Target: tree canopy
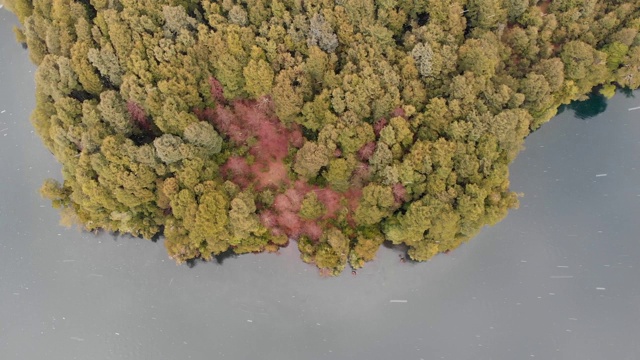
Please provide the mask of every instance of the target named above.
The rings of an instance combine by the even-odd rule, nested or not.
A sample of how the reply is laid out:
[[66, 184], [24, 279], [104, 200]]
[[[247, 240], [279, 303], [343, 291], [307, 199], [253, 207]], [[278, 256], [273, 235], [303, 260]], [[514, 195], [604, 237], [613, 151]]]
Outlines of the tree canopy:
[[373, 258], [383, 241], [408, 245], [410, 258], [421, 261], [455, 248], [475, 235], [484, 225], [499, 222], [519, 201], [510, 189], [508, 166], [521, 149], [525, 137], [555, 115], [558, 107], [598, 89], [610, 97], [616, 87], [640, 87], [640, 3], [636, 1], [409, 0], [156, 0], [4, 0], [6, 7], [15, 13], [23, 26], [15, 29], [18, 41], [28, 47], [31, 60], [36, 64], [37, 104], [31, 120], [42, 141], [62, 164], [63, 183], [46, 180], [41, 193], [87, 230], [103, 230], [150, 238], [163, 234], [169, 255], [180, 263], [195, 258], [207, 259], [227, 251], [238, 253], [273, 251], [295, 239], [304, 261], [317, 265], [324, 274], [338, 275], [348, 264], [357, 269]]

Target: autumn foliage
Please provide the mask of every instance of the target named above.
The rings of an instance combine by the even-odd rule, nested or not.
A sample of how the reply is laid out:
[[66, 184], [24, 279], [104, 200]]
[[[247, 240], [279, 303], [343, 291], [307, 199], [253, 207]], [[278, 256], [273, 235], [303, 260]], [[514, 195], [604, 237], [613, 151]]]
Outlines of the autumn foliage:
[[330, 1], [93, 1], [63, 0], [55, 1], [5, 0], [6, 7], [15, 13], [24, 27], [15, 31], [39, 70], [35, 73], [37, 105], [31, 121], [44, 143], [62, 164], [64, 182], [47, 181], [41, 192], [85, 229], [128, 233], [146, 238], [162, 235], [170, 256], [180, 263], [195, 258], [209, 259], [228, 250], [238, 253], [273, 251], [295, 240], [303, 260], [316, 265], [323, 274], [337, 275], [348, 265], [357, 268], [372, 260], [383, 242], [407, 245], [409, 257], [420, 262], [453, 249], [474, 236], [485, 224], [495, 224], [519, 203], [509, 186], [509, 165], [521, 149], [525, 137], [554, 116], [559, 106], [584, 97], [595, 88], [610, 97], [617, 87], [640, 87], [640, 5], [631, 1], [592, 1], [587, 5], [564, 1], [431, 0], [423, 2], [358, 0]]
[[[256, 100], [235, 100], [224, 110], [212, 112], [212, 116], [203, 118], [210, 121], [237, 145], [246, 145], [249, 139], [253, 139], [247, 152], [253, 157], [250, 165], [246, 157], [232, 156], [220, 167], [224, 178], [240, 185], [242, 190], [262, 191], [269, 190], [275, 194], [273, 204], [261, 207], [258, 212], [262, 224], [276, 234], [283, 234], [290, 238], [297, 239], [302, 236], [318, 241], [323, 233], [323, 225], [336, 218], [338, 211], [343, 208], [348, 211], [353, 211], [357, 205], [358, 191], [356, 186], [346, 194], [341, 194], [333, 190], [310, 184], [305, 180], [292, 181], [293, 175], [285, 164], [289, 150], [301, 147], [304, 141], [298, 126], [285, 127], [273, 114], [269, 98]], [[305, 196], [311, 192], [315, 193], [318, 200], [325, 210], [323, 215], [316, 219], [302, 219], [299, 213]], [[214, 79], [211, 83], [219, 83]]]

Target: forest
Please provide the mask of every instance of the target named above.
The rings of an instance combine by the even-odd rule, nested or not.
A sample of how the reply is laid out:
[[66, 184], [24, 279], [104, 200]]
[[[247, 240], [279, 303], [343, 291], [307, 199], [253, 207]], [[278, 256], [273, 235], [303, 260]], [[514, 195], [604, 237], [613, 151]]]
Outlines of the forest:
[[162, 237], [170, 257], [180, 263], [194, 259], [210, 260], [219, 254], [275, 252], [293, 241], [305, 262], [315, 264], [323, 275], [339, 275], [347, 265], [357, 269], [373, 259], [383, 242], [407, 247], [410, 259], [424, 261], [455, 248], [476, 235], [483, 226], [495, 224], [518, 205], [518, 195], [510, 190], [508, 167], [521, 150], [526, 136], [556, 115], [558, 107], [597, 91], [610, 98], [618, 88], [640, 87], [640, 0], [200, 0], [3, 0], [22, 25], [14, 29], [17, 41], [28, 49], [30, 59], [36, 66], [36, 106], [30, 120], [44, 143], [61, 164], [63, 182], [46, 179], [40, 191], [61, 212], [63, 221], [90, 231], [106, 231], [150, 239]]

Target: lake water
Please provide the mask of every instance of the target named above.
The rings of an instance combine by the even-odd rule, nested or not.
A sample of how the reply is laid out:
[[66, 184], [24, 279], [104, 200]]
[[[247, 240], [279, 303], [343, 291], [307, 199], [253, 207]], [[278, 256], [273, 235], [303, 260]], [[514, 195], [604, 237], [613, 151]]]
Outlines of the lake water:
[[25, 51], [13, 39], [14, 18], [2, 9], [0, 23], [0, 269], [0, 359], [284, 359], [638, 359], [640, 352], [640, 218], [640, 110], [627, 110], [640, 105], [640, 99], [619, 94], [604, 104], [606, 111], [595, 116], [576, 116], [570, 107], [527, 139], [525, 149], [512, 166], [512, 190], [523, 193], [520, 209], [512, 211], [506, 219], [448, 255], [440, 255], [425, 264], [400, 263], [397, 250], [381, 248], [377, 259], [353, 276], [347, 271], [338, 278], [320, 278], [315, 268], [300, 261], [294, 245], [276, 254], [245, 255], [219, 263], [198, 263], [195, 267], [177, 266], [168, 258], [161, 242], [88, 234], [58, 226], [58, 213], [36, 192], [45, 177], [60, 178], [60, 167], [34, 133], [27, 118], [34, 107], [34, 70]]

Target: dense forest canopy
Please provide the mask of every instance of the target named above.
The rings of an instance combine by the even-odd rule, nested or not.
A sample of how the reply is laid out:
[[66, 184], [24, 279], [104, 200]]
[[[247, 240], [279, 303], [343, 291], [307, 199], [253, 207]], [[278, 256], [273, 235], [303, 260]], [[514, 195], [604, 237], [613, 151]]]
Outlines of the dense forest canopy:
[[70, 219], [89, 230], [104, 230], [151, 238], [162, 233], [169, 255], [179, 262], [195, 258], [207, 259], [227, 251], [238, 253], [273, 251], [295, 239], [305, 262], [313, 263], [325, 274], [339, 274], [349, 263], [354, 269], [373, 259], [383, 241], [407, 245], [410, 258], [421, 261], [454, 248], [475, 235], [483, 225], [496, 223], [519, 202], [509, 187], [508, 166], [521, 149], [524, 137], [554, 116], [558, 107], [597, 89], [606, 96], [612, 96], [616, 87], [640, 87], [640, 1], [612, 0], [222, 0], [5, 0], [5, 5], [16, 14], [23, 27], [15, 29], [18, 41], [27, 45], [31, 60], [36, 64], [37, 104], [31, 120], [47, 147], [63, 165], [63, 184], [47, 179], [41, 190]]

